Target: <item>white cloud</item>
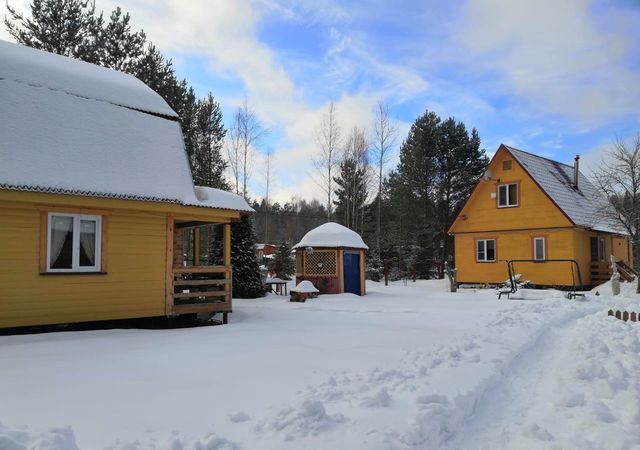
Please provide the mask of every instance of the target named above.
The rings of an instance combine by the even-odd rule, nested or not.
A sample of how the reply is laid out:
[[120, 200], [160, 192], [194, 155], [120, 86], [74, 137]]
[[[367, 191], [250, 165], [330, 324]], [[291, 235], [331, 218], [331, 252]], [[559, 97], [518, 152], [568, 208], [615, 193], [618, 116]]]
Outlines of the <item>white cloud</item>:
[[605, 15], [594, 12], [595, 2], [583, 0], [547, 0], [525, 1], [499, 0], [476, 0], [468, 2], [462, 19], [451, 29], [464, 49], [471, 52], [469, 64], [493, 74], [502, 85], [493, 84], [495, 88], [525, 99], [531, 109], [575, 119], [595, 126], [634, 113], [640, 101], [640, 75], [629, 68], [629, 62], [638, 55], [633, 55], [632, 27], [634, 22], [622, 16], [632, 14], [640, 21], [640, 14], [610, 10]]

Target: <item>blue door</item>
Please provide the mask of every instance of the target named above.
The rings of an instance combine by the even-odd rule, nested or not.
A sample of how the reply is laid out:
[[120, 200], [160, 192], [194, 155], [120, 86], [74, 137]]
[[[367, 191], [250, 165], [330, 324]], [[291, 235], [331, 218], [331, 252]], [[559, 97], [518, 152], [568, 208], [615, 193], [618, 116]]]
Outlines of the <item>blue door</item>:
[[361, 294], [360, 277], [360, 255], [357, 253], [344, 253], [344, 291], [347, 293], [351, 293], [359, 295]]

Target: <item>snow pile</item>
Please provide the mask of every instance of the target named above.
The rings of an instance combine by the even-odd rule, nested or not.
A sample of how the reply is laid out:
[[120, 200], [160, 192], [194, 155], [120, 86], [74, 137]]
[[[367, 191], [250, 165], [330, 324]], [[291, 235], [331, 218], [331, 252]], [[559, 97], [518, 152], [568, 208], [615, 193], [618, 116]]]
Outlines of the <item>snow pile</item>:
[[290, 290], [291, 292], [304, 293], [318, 293], [319, 291], [313, 284], [313, 283], [307, 280], [303, 280], [296, 286]]
[[78, 450], [73, 432], [70, 428], [55, 428], [45, 432], [36, 431], [26, 428], [10, 428], [0, 423], [0, 449], [5, 450]]
[[293, 247], [294, 249], [298, 248], [315, 247], [338, 247], [362, 249], [368, 249], [368, 247], [364, 242], [359, 234], [354, 231], [335, 222], [328, 222], [306, 233], [300, 242]]
[[138, 110], [145, 111], [177, 118], [177, 114], [172, 110], [163, 98], [134, 76], [78, 60], [0, 40], [0, 78], [35, 87], [41, 87], [87, 99], [97, 100]]
[[302, 437], [315, 436], [323, 432], [330, 430], [338, 424], [345, 422], [345, 417], [341, 414], [329, 414], [327, 413], [323, 402], [316, 400], [306, 400], [296, 407], [285, 408], [278, 412], [275, 419], [265, 425], [259, 425], [258, 430], [264, 429], [284, 435], [284, 441], [291, 441]]
[[159, 439], [153, 436], [131, 442], [117, 442], [104, 448], [104, 450], [239, 450], [240, 448], [237, 444], [219, 436], [215, 433], [211, 432], [207, 433], [201, 438], [191, 438], [175, 431]]

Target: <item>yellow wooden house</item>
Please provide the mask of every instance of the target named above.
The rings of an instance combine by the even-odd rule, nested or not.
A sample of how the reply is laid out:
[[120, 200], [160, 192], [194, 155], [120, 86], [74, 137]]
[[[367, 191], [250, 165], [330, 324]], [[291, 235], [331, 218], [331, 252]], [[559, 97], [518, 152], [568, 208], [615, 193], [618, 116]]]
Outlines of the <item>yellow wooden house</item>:
[[497, 284], [508, 280], [508, 261], [512, 261], [513, 272], [522, 275], [522, 279], [538, 286], [592, 286], [607, 280], [610, 275], [610, 258], [612, 254], [619, 263], [621, 271], [627, 272], [631, 266], [632, 250], [626, 235], [609, 222], [603, 212], [607, 207], [607, 201], [579, 170], [579, 157], [576, 157], [574, 167], [505, 145], [501, 145], [490, 162], [487, 169], [449, 229], [449, 233], [455, 237], [455, 263], [459, 284], [484, 283]]
[[[158, 94], [132, 76], [76, 60], [0, 41], [0, 327], [11, 327], [188, 314], [226, 314], [231, 311], [230, 223], [252, 210], [241, 197], [222, 191], [193, 185], [177, 115]], [[215, 230], [223, 248], [219, 255], [203, 255], [198, 237], [202, 226]]]

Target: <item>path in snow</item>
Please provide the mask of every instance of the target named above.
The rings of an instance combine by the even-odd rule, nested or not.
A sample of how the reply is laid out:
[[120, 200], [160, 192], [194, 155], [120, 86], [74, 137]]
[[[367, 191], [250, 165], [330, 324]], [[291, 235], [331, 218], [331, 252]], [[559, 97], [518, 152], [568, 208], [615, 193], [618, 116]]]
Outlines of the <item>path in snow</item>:
[[535, 401], [551, 401], [546, 398], [538, 399], [546, 376], [553, 376], [551, 368], [559, 362], [564, 347], [577, 319], [573, 319], [558, 327], [549, 329], [539, 337], [533, 347], [516, 357], [508, 369], [500, 383], [485, 393], [477, 407], [476, 411], [466, 424], [460, 435], [462, 439], [454, 444], [454, 448], [465, 448], [494, 449], [498, 446], [505, 448], [511, 448], [514, 432], [525, 426], [528, 410]]
[[532, 347], [516, 357], [505, 372], [501, 381], [485, 393], [461, 430], [447, 445], [448, 449], [471, 448], [483, 449], [538, 448], [598, 448], [607, 441], [607, 448], [633, 448], [634, 434], [640, 427], [639, 381], [635, 374], [640, 366], [640, 329], [609, 317], [602, 310], [584, 317], [570, 320], [557, 327], [550, 328], [543, 333]]

